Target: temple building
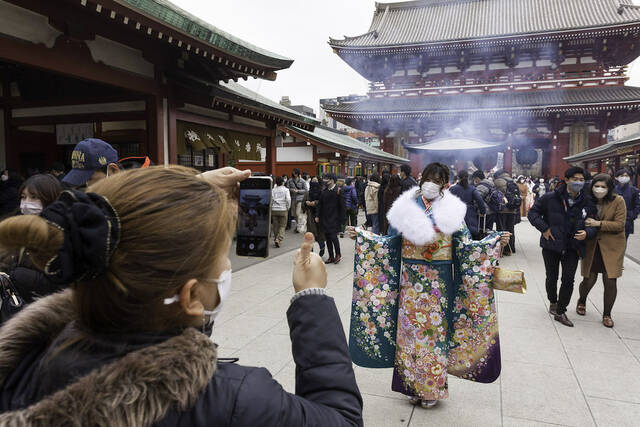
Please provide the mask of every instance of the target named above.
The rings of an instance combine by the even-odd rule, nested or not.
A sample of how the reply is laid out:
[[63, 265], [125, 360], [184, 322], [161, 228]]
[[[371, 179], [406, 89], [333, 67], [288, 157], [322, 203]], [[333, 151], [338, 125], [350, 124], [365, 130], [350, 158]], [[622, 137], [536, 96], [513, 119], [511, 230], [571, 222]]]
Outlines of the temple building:
[[293, 60], [253, 45], [203, 21], [165, 0], [0, 0], [0, 169], [8, 168], [24, 174], [48, 170], [56, 160], [68, 165], [74, 144], [88, 137], [101, 138], [113, 145], [121, 157], [147, 155], [157, 164], [180, 164], [204, 170], [230, 165], [273, 174], [288, 173], [295, 167], [303, 168], [313, 175], [329, 166], [345, 174], [351, 161], [374, 162], [376, 168], [405, 161], [380, 150], [371, 153], [355, 147], [332, 152], [334, 145], [311, 138], [288, 142], [282, 136], [287, 128], [313, 133], [318, 121], [249, 90], [236, 82], [251, 78], [275, 80], [279, 71], [290, 67]]
[[640, 120], [640, 88], [625, 86], [627, 65], [640, 55], [640, 10], [628, 0], [421, 0], [396, 3], [377, 3], [369, 31], [361, 35], [328, 41], [335, 53], [370, 82], [367, 97], [345, 97], [324, 101], [322, 107], [329, 116], [349, 126], [379, 134], [385, 151], [409, 158], [415, 174], [430, 160], [441, 159], [460, 166], [467, 160], [484, 169], [502, 165], [509, 171], [548, 176], [561, 175], [568, 164], [564, 159], [606, 143], [609, 130], [620, 125]]

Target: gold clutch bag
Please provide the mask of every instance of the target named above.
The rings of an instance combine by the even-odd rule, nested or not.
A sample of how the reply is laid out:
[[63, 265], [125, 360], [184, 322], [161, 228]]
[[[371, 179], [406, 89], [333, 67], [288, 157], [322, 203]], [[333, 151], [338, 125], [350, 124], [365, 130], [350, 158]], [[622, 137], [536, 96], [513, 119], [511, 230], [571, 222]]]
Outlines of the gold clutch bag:
[[523, 271], [515, 270], [510, 270], [496, 267], [494, 271], [491, 287], [495, 290], [500, 290], [517, 293], [525, 294], [527, 289], [526, 282]]

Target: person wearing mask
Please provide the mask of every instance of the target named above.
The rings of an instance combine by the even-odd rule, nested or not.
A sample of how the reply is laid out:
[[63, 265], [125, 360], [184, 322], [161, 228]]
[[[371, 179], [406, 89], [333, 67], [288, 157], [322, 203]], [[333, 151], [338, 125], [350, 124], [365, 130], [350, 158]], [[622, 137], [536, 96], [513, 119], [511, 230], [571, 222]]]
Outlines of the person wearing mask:
[[482, 226], [479, 222], [479, 215], [485, 215], [487, 211], [485, 203], [477, 189], [473, 186], [469, 185], [469, 175], [467, 170], [461, 170], [457, 176], [457, 184], [451, 187], [449, 191], [465, 203], [466, 207], [465, 222], [474, 240], [481, 240], [484, 233]]
[[83, 189], [109, 176], [119, 172], [118, 159], [117, 151], [109, 144], [102, 140], [94, 138], [88, 138], [78, 143], [74, 148], [71, 159], [72, 161], [72, 168], [65, 176], [62, 180], [63, 185], [69, 186], [70, 188]]
[[340, 242], [337, 235], [341, 231], [343, 222], [345, 218], [345, 201], [341, 194], [338, 193], [336, 176], [331, 173], [323, 176], [326, 181], [326, 187], [321, 194], [319, 201], [318, 199], [315, 221], [319, 223], [324, 232], [329, 258], [325, 263], [329, 264], [333, 263], [338, 264], [341, 259], [341, 253]]
[[520, 207], [520, 211], [519, 213], [520, 217], [526, 217], [528, 212], [529, 206], [527, 205], [528, 201], [529, 191], [529, 187], [524, 176], [520, 176], [518, 179], [517, 185], [520, 192], [520, 196], [522, 201]]
[[640, 213], [640, 201], [639, 190], [630, 183], [631, 179], [627, 169], [621, 169], [616, 174], [616, 179], [617, 183], [615, 187], [615, 193], [621, 196], [624, 200], [626, 205], [626, 209], [625, 238], [628, 239], [629, 235], [634, 233], [634, 222]]
[[301, 177], [299, 169], [295, 168], [293, 171], [292, 177], [288, 180], [286, 185], [290, 189], [291, 195], [291, 212], [292, 220], [296, 220], [296, 227], [294, 231], [297, 233], [305, 232], [306, 228], [306, 216], [302, 211], [302, 203], [306, 190], [306, 183]]
[[487, 178], [483, 172], [477, 169], [472, 175], [473, 183], [486, 205], [485, 224], [486, 222], [485, 228], [489, 231], [493, 230], [497, 220], [497, 215], [504, 207], [504, 195], [500, 192], [497, 189], [491, 180]]
[[[585, 240], [595, 238], [597, 229], [584, 223], [589, 215], [593, 218], [596, 214], [591, 198], [583, 193], [584, 181], [584, 170], [579, 167], [571, 167], [565, 171], [566, 183], [560, 183], [555, 190], [547, 193], [536, 201], [529, 213], [528, 218], [531, 224], [543, 234], [540, 239], [546, 274], [546, 285], [547, 297], [550, 304], [549, 313], [553, 315], [555, 320], [566, 326], [573, 327], [573, 323], [568, 319], [566, 312], [573, 292], [575, 275], [579, 260], [585, 257]], [[557, 284], [560, 266], [562, 266], [562, 272], [560, 290], [558, 294]]]
[[312, 177], [310, 184], [310, 190], [305, 196], [303, 203], [304, 208], [308, 218], [307, 227], [309, 232], [313, 234], [315, 240], [318, 244], [320, 249], [319, 253], [320, 257], [323, 257], [325, 252], [325, 237], [324, 232], [320, 223], [314, 220], [318, 216], [317, 211], [317, 206], [322, 193], [322, 187], [317, 177]]
[[305, 192], [308, 192], [310, 188], [311, 177], [309, 176], [307, 172], [303, 172], [302, 174], [302, 178], [305, 184]]
[[403, 164], [400, 168], [400, 176], [402, 183], [402, 192], [406, 191], [418, 185], [415, 179], [411, 175], [411, 167], [407, 164]]
[[357, 196], [358, 198], [358, 203], [359, 207], [365, 208], [364, 195], [365, 190], [366, 186], [364, 179], [364, 177], [360, 176], [359, 175], [356, 179], [356, 184], [355, 182]]
[[[64, 288], [52, 282], [40, 269], [34, 266], [29, 251], [21, 248], [12, 252], [4, 264], [8, 266], [7, 273], [11, 279], [15, 289], [26, 305], [32, 303], [36, 298], [52, 294]], [[27, 179], [19, 189], [20, 199], [20, 215], [40, 215], [41, 211], [57, 200], [62, 190], [61, 184], [57, 178], [49, 174], [37, 174]]]
[[0, 176], [1, 181], [0, 188], [0, 218], [16, 214], [18, 210], [20, 195], [19, 189], [22, 184], [22, 180], [17, 172], [6, 170], [4, 170]]
[[538, 179], [538, 181], [534, 186], [532, 192], [533, 190], [534, 198], [534, 203], [548, 191], [549, 191], [548, 184], [544, 182], [546, 181], [542, 177]]
[[402, 182], [400, 177], [398, 174], [394, 174], [390, 177], [388, 186], [385, 188], [383, 196], [383, 211], [381, 216], [382, 222], [379, 222], [380, 234], [387, 234], [389, 225], [387, 215], [392, 206], [395, 201], [402, 193]]
[[370, 176], [365, 192], [365, 196], [366, 214], [368, 221], [371, 225], [373, 233], [377, 234], [379, 233], [378, 222], [378, 193], [380, 186], [380, 177], [375, 173]]
[[[464, 289], [479, 281], [472, 278], [465, 279], [466, 286], [456, 285], [454, 271], [461, 271], [460, 262], [456, 265], [456, 254], [469, 250], [485, 254], [496, 254], [499, 240], [502, 245], [508, 242], [508, 234], [495, 234], [484, 242], [473, 242], [464, 224], [466, 205], [448, 190], [449, 169], [445, 164], [431, 162], [422, 172], [420, 185], [402, 193], [393, 204], [387, 215], [389, 223], [388, 235], [402, 238], [402, 262], [399, 276], [401, 289], [398, 301], [397, 344], [392, 390], [406, 395], [410, 403], [427, 408], [435, 406], [440, 400], [448, 398], [448, 374], [489, 382], [494, 381], [499, 373], [500, 360], [495, 347], [498, 338], [495, 307], [493, 294], [488, 287], [484, 294], [478, 289], [473, 292]], [[466, 360], [456, 367], [457, 354], [463, 353], [483, 358], [492, 353], [490, 362], [472, 368], [474, 373], [470, 376]], [[477, 324], [484, 325], [473, 331], [465, 320], [472, 305], [482, 319]], [[482, 277], [482, 283], [490, 283], [493, 269]], [[350, 230], [350, 235], [355, 238], [355, 230]]]
[[[36, 263], [55, 281], [69, 285], [71, 289], [40, 299], [24, 309], [0, 329], [0, 350], [5, 368], [0, 376], [0, 425], [164, 425], [168, 426], [223, 425], [245, 426], [362, 425], [362, 399], [356, 383], [343, 328], [333, 299], [326, 295], [327, 272], [319, 256], [310, 252], [314, 241], [309, 233], [295, 256], [293, 272], [294, 295], [287, 312], [296, 372], [296, 394], [286, 392], [264, 368], [244, 366], [219, 359], [211, 334], [215, 320], [232, 292], [232, 277], [228, 255], [234, 233], [237, 207], [232, 208], [230, 196], [250, 173], [227, 168], [200, 174], [190, 169], [172, 166], [125, 171], [90, 187], [90, 193], [65, 192], [39, 216], [31, 215], [13, 217], [0, 223], [0, 244], [16, 248], [27, 247]], [[71, 238], [80, 235], [94, 237], [89, 240]]]
[[[357, 226], [358, 202], [356, 189], [352, 178], [348, 178], [345, 180], [345, 184], [342, 189], [342, 193], [345, 200], [346, 216], [345, 225], [352, 226]], [[344, 228], [341, 232], [344, 233]]]
[[282, 177], [276, 177], [276, 185], [272, 190], [272, 210], [271, 214], [274, 234], [274, 243], [277, 248], [279, 248], [285, 236], [285, 230], [287, 219], [287, 213], [291, 206], [291, 198], [289, 189], [284, 186], [285, 183]]
[[384, 216], [385, 216], [384, 201], [384, 193], [390, 181], [390, 174], [384, 169], [381, 179], [380, 185], [377, 196], [378, 198], [378, 214], [377, 212], [378, 220], [378, 233], [382, 234], [382, 225], [386, 222]]
[[592, 217], [586, 218], [586, 225], [597, 228], [596, 238], [586, 242], [586, 254], [582, 261], [582, 274], [584, 278], [579, 287], [580, 296], [576, 309], [577, 314], [582, 316], [586, 315], [586, 301], [589, 293], [597, 281], [598, 274], [602, 274], [604, 289], [603, 325], [609, 328], [614, 326], [611, 313], [617, 294], [617, 279], [622, 276], [626, 242], [625, 225], [628, 217], [624, 197], [615, 193], [615, 185], [612, 177], [606, 174], [598, 174], [593, 178], [591, 192], [596, 202], [597, 218]]
[[515, 242], [515, 227], [516, 221], [519, 217], [522, 200], [519, 188], [507, 171], [501, 170], [494, 173], [494, 183], [497, 189], [504, 195], [506, 200], [504, 209], [497, 214], [497, 229], [500, 231], [508, 231], [511, 235], [511, 239], [507, 248], [505, 248], [504, 255], [508, 256], [516, 253]]

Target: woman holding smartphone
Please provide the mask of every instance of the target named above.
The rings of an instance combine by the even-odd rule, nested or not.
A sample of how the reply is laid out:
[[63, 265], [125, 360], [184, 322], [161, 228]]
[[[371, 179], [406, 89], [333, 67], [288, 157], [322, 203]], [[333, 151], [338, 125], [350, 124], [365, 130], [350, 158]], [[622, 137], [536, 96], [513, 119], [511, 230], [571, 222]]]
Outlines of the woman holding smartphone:
[[227, 168], [198, 175], [191, 169], [173, 166], [124, 171], [90, 186], [87, 193], [67, 191], [41, 214], [10, 218], [0, 223], [0, 244], [10, 248], [27, 247], [35, 263], [56, 282], [69, 284], [70, 289], [35, 301], [0, 328], [0, 425], [115, 425], [316, 426], [362, 426], [362, 400], [356, 382], [340, 318], [333, 299], [326, 295], [327, 273], [321, 258], [311, 252], [313, 237], [308, 232], [294, 262], [293, 279], [294, 294], [287, 312], [296, 367], [296, 394], [287, 393], [266, 369], [225, 362], [217, 358], [217, 347], [210, 338], [214, 320], [231, 292], [231, 275], [229, 256], [238, 206], [229, 196], [237, 192], [239, 182], [248, 179], [250, 172]]
[[615, 193], [615, 185], [612, 177], [607, 174], [598, 174], [593, 178], [591, 191], [596, 203], [598, 219], [587, 218], [584, 224], [588, 227], [598, 227], [597, 238], [586, 241], [586, 254], [582, 261], [582, 274], [584, 278], [579, 288], [580, 295], [576, 310], [577, 314], [584, 316], [586, 312], [586, 300], [589, 293], [597, 281], [598, 274], [602, 274], [604, 289], [603, 326], [610, 328], [614, 326], [611, 313], [617, 294], [617, 278], [621, 277], [626, 246], [625, 232], [626, 214], [626, 205], [624, 199]]

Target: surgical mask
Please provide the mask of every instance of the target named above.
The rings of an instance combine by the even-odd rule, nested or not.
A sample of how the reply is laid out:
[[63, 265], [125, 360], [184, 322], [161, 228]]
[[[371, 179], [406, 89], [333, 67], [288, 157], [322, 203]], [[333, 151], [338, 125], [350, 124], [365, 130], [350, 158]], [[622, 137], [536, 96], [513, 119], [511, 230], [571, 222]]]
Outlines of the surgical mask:
[[597, 199], [601, 199], [605, 197], [608, 192], [608, 189], [606, 188], [593, 188], [592, 192], [593, 190], [594, 195]]
[[578, 181], [570, 181], [568, 185], [570, 190], [575, 193], [579, 193], [583, 188], [584, 186], [584, 182]]
[[40, 200], [22, 199], [20, 205], [20, 210], [23, 215], [38, 215], [42, 212], [43, 208], [42, 204]]
[[[215, 283], [217, 284], [220, 301], [218, 305], [212, 310], [203, 310], [203, 316], [209, 316], [209, 320], [206, 324], [203, 318], [203, 332], [208, 331], [211, 335], [212, 329], [215, 319], [221, 311], [223, 305], [229, 294], [232, 280], [232, 269], [224, 270], [218, 279], [205, 279], [200, 281]], [[179, 295], [177, 294], [172, 297], [164, 299], [164, 304], [168, 305], [179, 301]]]
[[617, 178], [617, 181], [622, 184], [626, 184], [630, 182], [630, 177], [626, 176], [621, 176]]
[[421, 187], [421, 192], [424, 197], [428, 200], [432, 200], [439, 196], [440, 194], [441, 188], [438, 184], [430, 182], [424, 182]]
[[6, 181], [8, 180], [8, 176], [4, 175], [1, 175], [0, 178], [2, 181]]
[[540, 179], [539, 181], [540, 183], [544, 183], [544, 179]]

